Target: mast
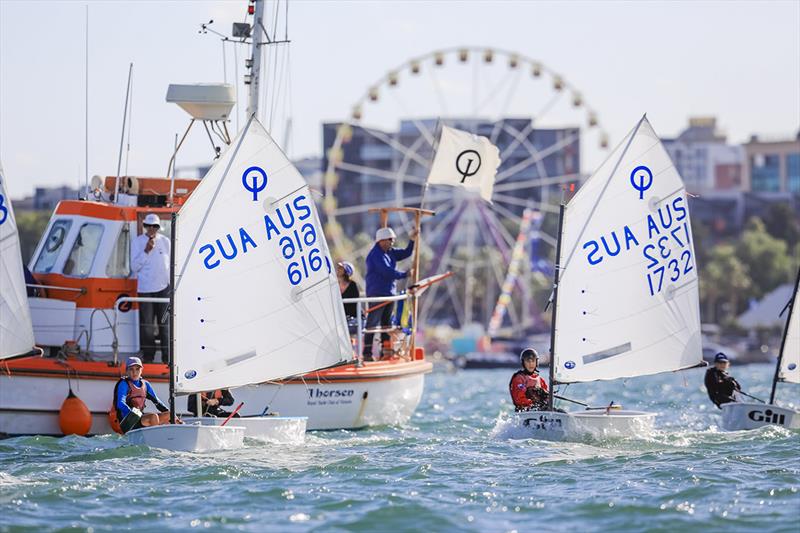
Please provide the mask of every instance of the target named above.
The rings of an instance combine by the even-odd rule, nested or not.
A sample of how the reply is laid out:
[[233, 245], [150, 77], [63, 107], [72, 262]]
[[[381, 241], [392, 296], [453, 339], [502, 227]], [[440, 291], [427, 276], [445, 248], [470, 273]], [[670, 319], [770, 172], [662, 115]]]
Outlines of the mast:
[[556, 384], [554, 377], [555, 367], [555, 339], [556, 329], [557, 301], [559, 278], [561, 263], [561, 251], [563, 223], [565, 208], [565, 204], [562, 198], [559, 210], [558, 239], [557, 238], [553, 293], [551, 328], [550, 357], [549, 372], [549, 389], [548, 410], [552, 411], [554, 407], [554, 387]]
[[[251, 73], [249, 88], [249, 95], [247, 111], [247, 117], [258, 114], [259, 103], [259, 95], [261, 68], [261, 45], [266, 43], [261, 43], [260, 36], [265, 32], [263, 22], [264, 0], [254, 0], [255, 6], [255, 10], [252, 37]], [[264, 38], [269, 38], [265, 34]]]
[[800, 283], [800, 268], [798, 268], [798, 272], [796, 278], [792, 295], [792, 298], [788, 304], [789, 310], [783, 333], [781, 345], [772, 384], [772, 388], [769, 403], [773, 404], [775, 400], [776, 390], [779, 379], [780, 369], [783, 357], [789, 329], [792, 317], [792, 311], [795, 309], [794, 300], [797, 296], [798, 292], [798, 287]]
[[[169, 393], [170, 423], [174, 425], [176, 421], [175, 406], [175, 382], [174, 359], [174, 323], [175, 279], [175, 241], [177, 213], [173, 211], [171, 217], [170, 240], [170, 263], [169, 330], [169, 355], [168, 359], [169, 371]], [[200, 411], [200, 408], [198, 403], [198, 415]]]

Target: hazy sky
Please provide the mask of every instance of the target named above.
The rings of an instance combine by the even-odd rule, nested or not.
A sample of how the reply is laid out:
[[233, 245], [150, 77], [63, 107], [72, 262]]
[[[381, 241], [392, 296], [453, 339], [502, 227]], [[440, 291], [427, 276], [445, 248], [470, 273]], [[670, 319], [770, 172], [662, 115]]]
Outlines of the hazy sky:
[[[294, 120], [289, 151], [293, 157], [320, 152], [321, 122], [347, 119], [352, 104], [384, 73], [412, 57], [441, 48], [468, 45], [499, 47], [536, 58], [576, 86], [596, 110], [614, 144], [645, 111], [661, 136], [677, 135], [691, 115], [715, 115], [732, 142], [745, 141], [752, 133], [793, 137], [800, 126], [800, 2], [451, 2], [289, 1], [290, 57], [290, 74], [281, 75], [282, 86], [291, 86], [291, 99], [279, 99], [276, 123], [284, 124], [286, 115]], [[222, 46], [216, 36], [198, 34], [199, 24], [213, 18], [215, 29], [228, 33], [231, 21], [243, 19], [246, 0], [225, 1], [88, 2], [90, 19], [89, 54], [89, 174], [113, 175], [116, 171], [128, 63], [134, 62], [133, 116], [129, 170], [131, 175], [164, 175], [175, 135], [189, 124], [185, 113], [164, 99], [169, 82], [223, 82]], [[39, 2], [0, 0], [0, 153], [12, 198], [30, 194], [35, 186], [76, 185], [84, 173], [84, 39], [86, 2]], [[204, 132], [198, 128], [178, 160], [183, 165], [206, 162], [210, 154]], [[227, 50], [227, 79], [233, 81], [233, 51]], [[531, 103], [531, 115], [542, 103]], [[276, 125], [276, 139], [284, 140]]]

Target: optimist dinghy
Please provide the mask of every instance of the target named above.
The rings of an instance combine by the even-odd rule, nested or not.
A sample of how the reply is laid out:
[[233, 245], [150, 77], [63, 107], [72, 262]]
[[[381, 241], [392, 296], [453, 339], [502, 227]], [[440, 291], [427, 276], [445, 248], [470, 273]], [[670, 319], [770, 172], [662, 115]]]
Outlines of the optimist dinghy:
[[800, 269], [798, 269], [793, 295], [788, 306], [789, 310], [772, 385], [772, 389], [769, 403], [735, 402], [722, 405], [722, 428], [729, 431], [755, 429], [767, 425], [777, 425], [792, 429], [800, 429], [800, 410], [775, 405], [775, 399], [778, 382], [800, 383], [800, 296]]
[[[645, 116], [566, 205], [561, 204], [552, 305], [550, 390], [554, 395], [556, 385], [636, 377], [703, 366], [700, 328], [698, 280], [685, 187], [670, 158]], [[549, 410], [515, 413], [516, 435], [553, 440], [579, 440], [589, 437], [643, 437], [652, 431], [656, 413], [609, 408], [570, 412], [554, 411], [551, 396]]]
[[[244, 427], [246, 438], [269, 443], [286, 444], [296, 444], [304, 442], [308, 417], [292, 417], [266, 416], [264, 417], [244, 417], [231, 420], [238, 426]], [[219, 426], [224, 423], [225, 418], [209, 417], [183, 417], [184, 424], [200, 424], [206, 426]]]
[[[170, 363], [170, 402], [174, 418], [174, 394], [193, 394], [224, 388], [240, 387], [302, 374], [354, 361], [342, 300], [330, 255], [307, 183], [253, 115], [246, 126], [212, 168], [180, 211], [173, 218], [173, 289], [171, 300], [172, 359]], [[231, 428], [220, 419], [204, 417], [192, 424], [167, 424], [130, 431], [127, 435], [131, 442], [180, 451], [214, 451], [240, 447], [246, 433], [260, 439], [281, 430], [304, 427], [305, 419], [288, 420], [273, 416], [231, 420]]]

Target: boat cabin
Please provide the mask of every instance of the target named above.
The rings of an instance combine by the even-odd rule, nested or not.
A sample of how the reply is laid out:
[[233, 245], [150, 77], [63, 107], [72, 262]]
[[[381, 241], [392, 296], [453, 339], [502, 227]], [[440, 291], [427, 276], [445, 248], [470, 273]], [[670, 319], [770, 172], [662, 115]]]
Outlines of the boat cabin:
[[65, 200], [58, 204], [28, 266], [35, 279], [37, 295], [29, 300], [36, 343], [49, 355], [55, 355], [68, 343], [72, 355], [112, 361], [139, 352], [139, 322], [136, 303], [124, 299], [137, 296], [137, 282], [131, 271], [132, 241], [143, 232], [142, 222], [147, 213], [156, 213], [161, 219], [163, 233], [169, 237], [172, 212], [178, 209], [201, 181], [196, 179], [178, 179], [126, 177], [110, 177], [93, 179], [95, 200]]

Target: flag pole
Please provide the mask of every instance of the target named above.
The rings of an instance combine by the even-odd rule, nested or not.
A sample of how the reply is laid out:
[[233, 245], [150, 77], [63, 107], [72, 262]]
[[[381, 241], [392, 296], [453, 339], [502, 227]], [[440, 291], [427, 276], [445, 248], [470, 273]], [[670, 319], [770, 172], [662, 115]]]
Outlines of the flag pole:
[[[431, 160], [431, 167], [434, 160], [440, 143], [441, 137], [441, 117], [437, 117], [437, 124], [435, 129], [434, 144], [432, 145], [433, 151], [433, 156]], [[430, 169], [429, 171], [429, 175], [423, 187], [423, 192], [420, 207], [420, 209], [424, 209], [425, 200], [428, 190], [428, 180], [430, 176]]]

